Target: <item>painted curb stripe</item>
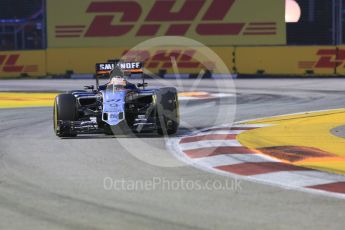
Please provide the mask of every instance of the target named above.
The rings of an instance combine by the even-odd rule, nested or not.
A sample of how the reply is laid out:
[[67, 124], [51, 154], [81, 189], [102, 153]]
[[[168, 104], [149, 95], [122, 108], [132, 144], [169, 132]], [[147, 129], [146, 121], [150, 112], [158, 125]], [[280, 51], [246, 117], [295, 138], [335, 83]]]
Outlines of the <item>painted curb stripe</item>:
[[170, 140], [169, 148], [175, 156], [187, 163], [203, 170], [223, 175], [234, 176], [253, 181], [277, 186], [285, 188], [298, 190], [345, 199], [345, 176], [326, 172], [285, 163], [280, 160], [261, 153], [257, 150], [250, 149], [242, 145], [237, 141], [236, 136], [246, 131], [264, 127], [271, 126], [266, 124], [238, 124], [233, 127], [227, 126], [213, 127], [185, 136], [176, 139]]
[[207, 140], [236, 140], [236, 135], [234, 134], [209, 134], [205, 135], [195, 136], [183, 138], [180, 142], [180, 144], [188, 143], [193, 142]]
[[321, 184], [333, 183], [336, 179], [329, 178], [321, 173], [317, 171], [309, 170], [301, 170], [299, 171], [286, 171], [255, 175], [251, 176], [255, 180], [268, 182], [283, 186], [289, 185], [291, 187], [306, 187]]
[[190, 158], [199, 158], [212, 156], [230, 154], [255, 154], [253, 151], [247, 148], [243, 147], [209, 147], [207, 148], [200, 148], [188, 150], [185, 150], [184, 153]]
[[205, 131], [199, 134], [202, 135], [217, 134], [228, 135], [233, 134], [237, 135], [242, 133], [246, 130], [217, 130], [219, 131], [215, 130], [217, 131]]
[[335, 182], [337, 183], [321, 184], [322, 185], [309, 186], [309, 188], [321, 190], [331, 192], [337, 193], [341, 193], [345, 194], [345, 182]]
[[225, 146], [234, 147], [241, 147], [242, 145], [236, 140], [204, 140], [200, 141], [196, 141], [196, 142], [180, 144], [180, 148], [183, 150], [188, 150], [197, 148], [214, 147], [222, 146], [227, 147]]
[[250, 124], [247, 125], [249, 126], [237, 127], [218, 127], [206, 129], [205, 131], [231, 131], [229, 130], [234, 131], [246, 131], [255, 129], [263, 127], [266, 127], [270, 125], [261, 125], [257, 126]]
[[263, 158], [258, 154], [225, 154], [223, 155], [218, 155], [207, 157], [197, 158], [193, 159], [194, 163], [203, 165], [213, 167], [215, 168], [220, 166], [229, 165], [240, 164], [244, 162], [264, 162], [267, 160]]
[[250, 130], [255, 129], [257, 128], [249, 127], [242, 128], [240, 127], [231, 127], [233, 128], [225, 127], [222, 127], [218, 128], [212, 128], [205, 131], [226, 131], [233, 130], [231, 131], [238, 130], [242, 130], [240, 131], [245, 130], [243, 131], [247, 130]]
[[250, 162], [248, 163], [244, 163], [232, 165], [227, 165], [216, 167], [217, 169], [240, 175], [247, 176], [255, 175], [260, 174], [276, 172], [287, 171], [308, 170], [308, 169], [301, 167], [283, 163], [279, 162], [258, 162], [254, 163]]

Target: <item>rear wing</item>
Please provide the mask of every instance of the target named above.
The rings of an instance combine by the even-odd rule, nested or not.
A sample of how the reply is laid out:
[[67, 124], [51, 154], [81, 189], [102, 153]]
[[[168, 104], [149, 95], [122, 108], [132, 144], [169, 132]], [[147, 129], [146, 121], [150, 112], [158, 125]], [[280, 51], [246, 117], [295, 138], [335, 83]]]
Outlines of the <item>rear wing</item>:
[[110, 74], [110, 73], [115, 67], [116, 66], [120, 67], [121, 70], [126, 73], [143, 73], [143, 63], [141, 62], [123, 62], [113, 63], [107, 62], [109, 63], [97, 63], [96, 66], [96, 74], [99, 75], [105, 75]]

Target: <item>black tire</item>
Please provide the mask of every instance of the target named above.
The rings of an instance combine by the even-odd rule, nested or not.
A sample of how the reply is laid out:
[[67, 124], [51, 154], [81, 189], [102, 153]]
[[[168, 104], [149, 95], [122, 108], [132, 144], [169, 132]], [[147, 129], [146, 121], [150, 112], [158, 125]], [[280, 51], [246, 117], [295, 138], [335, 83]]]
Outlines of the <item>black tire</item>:
[[54, 109], [54, 130], [57, 136], [62, 137], [74, 137], [77, 135], [73, 133], [68, 129], [64, 130], [61, 126], [59, 130], [58, 127], [58, 121], [75, 121], [77, 120], [77, 116], [76, 99], [72, 94], [60, 94], [55, 98]]
[[156, 92], [157, 102], [157, 133], [160, 135], [171, 135], [175, 134], [178, 130], [179, 124], [179, 109], [178, 94], [176, 89], [174, 88], [163, 88]]
[[169, 120], [170, 121], [165, 121], [168, 119], [166, 117], [162, 118], [166, 123], [165, 124], [165, 126], [166, 128], [159, 127], [157, 130], [158, 135], [162, 136], [169, 135], [173, 135], [177, 133], [179, 125], [177, 122]]

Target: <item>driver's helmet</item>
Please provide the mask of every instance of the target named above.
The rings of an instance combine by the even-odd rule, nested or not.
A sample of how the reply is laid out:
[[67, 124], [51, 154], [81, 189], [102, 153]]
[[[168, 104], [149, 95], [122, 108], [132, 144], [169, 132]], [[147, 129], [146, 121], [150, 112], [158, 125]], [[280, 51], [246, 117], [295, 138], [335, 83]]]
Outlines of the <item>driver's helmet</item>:
[[111, 71], [110, 76], [110, 80], [108, 84], [108, 86], [114, 86], [116, 88], [124, 88], [127, 84], [127, 82], [124, 77], [124, 74], [121, 69], [117, 66], [115, 66], [115, 68]]

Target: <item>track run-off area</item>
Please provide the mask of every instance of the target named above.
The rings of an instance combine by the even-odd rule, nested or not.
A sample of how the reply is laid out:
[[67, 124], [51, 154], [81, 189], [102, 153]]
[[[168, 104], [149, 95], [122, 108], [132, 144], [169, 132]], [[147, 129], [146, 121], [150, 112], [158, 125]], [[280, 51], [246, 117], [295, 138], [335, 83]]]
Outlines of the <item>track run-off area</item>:
[[[231, 89], [225, 87], [228, 80], [169, 80], [164, 83], [178, 88], [180, 95], [181, 128], [175, 138], [158, 138], [153, 135], [134, 137], [108, 137], [101, 135], [86, 135], [71, 139], [59, 139], [53, 134], [51, 105], [57, 92], [79, 89], [91, 84], [93, 80], [0, 80], [0, 229], [122, 229], [129, 228], [152, 229], [226, 229], [233, 228], [246, 229], [255, 226], [260, 229], [292, 229], [342, 229], [345, 223], [344, 177], [345, 171], [345, 140], [337, 129], [345, 125], [344, 94], [345, 84], [342, 79], [235, 79]], [[151, 181], [155, 186], [122, 186], [134, 182], [140, 185]], [[150, 80], [150, 86], [162, 86], [161, 82]], [[230, 106], [233, 113], [228, 113]]]

